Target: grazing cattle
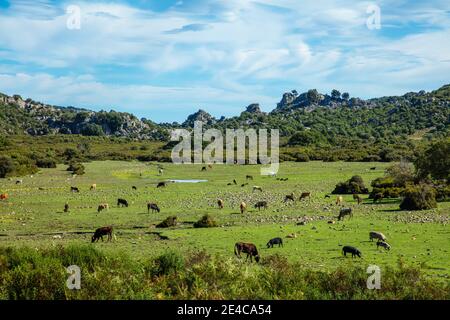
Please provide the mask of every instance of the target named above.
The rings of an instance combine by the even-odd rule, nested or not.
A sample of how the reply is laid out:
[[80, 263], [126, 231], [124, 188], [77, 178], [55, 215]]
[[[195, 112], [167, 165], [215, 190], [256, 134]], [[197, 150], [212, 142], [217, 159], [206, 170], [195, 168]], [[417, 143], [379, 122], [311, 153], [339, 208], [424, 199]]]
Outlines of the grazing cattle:
[[164, 171], [163, 168], [160, 168], [159, 171], [159, 175], [163, 175]]
[[283, 242], [281, 238], [277, 237], [272, 239], [267, 243], [267, 248], [274, 248], [272, 247], [276, 244], [278, 244], [279, 248], [281, 246], [283, 246]]
[[262, 190], [263, 192], [262, 187], [258, 186], [253, 186], [253, 192], [257, 190], [258, 190], [262, 192]]
[[252, 258], [255, 257], [255, 261], [259, 263], [260, 257], [257, 250], [257, 249], [255, 245], [251, 243], [247, 243], [240, 242], [236, 243], [234, 248], [234, 252], [237, 257], [241, 258], [241, 252], [245, 253], [247, 254], [246, 258], [246, 262], [250, 256], [250, 262], [252, 262]]
[[343, 203], [343, 197], [341, 196], [337, 196], [336, 201], [336, 205], [339, 205]]
[[248, 183], [244, 183], [240, 186], [243, 187], [245, 186], [248, 185]]
[[236, 185], [237, 185], [237, 181], [234, 179], [233, 180], [233, 184]]
[[132, 190], [137, 190], [137, 187], [136, 186], [132, 186]]
[[352, 209], [350, 208], [342, 208], [339, 213], [338, 219], [339, 221], [345, 217], [347, 214], [349, 217], [353, 217]]
[[23, 182], [23, 180], [19, 179], [21, 180], [16, 180], [16, 184], [22, 184]]
[[108, 241], [111, 241], [112, 239], [113, 226], [109, 226], [107, 227], [102, 227], [97, 229], [92, 237], [92, 243], [99, 240], [100, 238], [103, 242], [103, 236], [106, 235], [108, 236]]
[[379, 193], [375, 194], [373, 199], [373, 203], [374, 203], [378, 202], [376, 201], [381, 202], [382, 198], [383, 200], [383, 195], [382, 193]]
[[372, 232], [369, 232], [369, 240], [373, 241], [373, 239], [382, 240], [380, 241], [385, 241], [386, 239], [385, 235], [383, 233], [374, 231], [370, 231]]
[[123, 206], [122, 207], [124, 206], [127, 207], [129, 206], [127, 200], [119, 198], [117, 202], [117, 206], [119, 207]]
[[344, 246], [342, 249], [343, 254], [345, 257], [347, 253], [351, 253], [353, 259], [356, 255], [357, 256], [361, 258], [361, 253], [357, 248], [350, 246]]
[[300, 200], [308, 198], [310, 199], [311, 195], [311, 193], [309, 192], [305, 192], [301, 193], [301, 195], [299, 199]]
[[324, 198], [330, 198], [332, 197], [328, 194], [326, 194]]
[[353, 194], [353, 199], [358, 201], [356, 202], [359, 204], [361, 204], [363, 201], [362, 197], [356, 194]]
[[0, 194], [0, 200], [7, 200], [9, 196], [8, 195], [7, 193], [2, 193], [4, 194]]
[[156, 212], [160, 213], [160, 209], [156, 203], [147, 203], [148, 214], [151, 208], [152, 212], [152, 213], [156, 211]]
[[210, 165], [209, 163], [208, 168], [212, 169], [213, 168], [211, 164]]
[[160, 182], [157, 184], [157, 188], [164, 187], [166, 187], [167, 183], [165, 182]]
[[257, 207], [259, 211], [262, 208], [267, 209], [267, 205], [268, 206], [266, 201], [261, 201], [257, 202], [254, 206], [256, 209]]
[[93, 190], [96, 190], [97, 185], [96, 184], [92, 184], [90, 188], [91, 192]]
[[233, 185], [232, 183], [229, 183], [227, 184], [228, 186]]
[[289, 194], [291, 195], [286, 195], [284, 201], [285, 202], [289, 201], [293, 201], [293, 202], [295, 201], [294, 194], [294, 193]]
[[205, 166], [203, 166], [201, 170], [202, 171], [207, 171], [207, 167]]
[[288, 238], [297, 238], [297, 234], [296, 233], [292, 233], [290, 234], [289, 234], [285, 237]]
[[387, 242], [383, 241], [377, 241], [377, 250], [380, 246], [384, 248], [386, 249], [384, 250], [390, 250], [391, 248], [391, 247]]
[[104, 210], [107, 209], [105, 210], [109, 210], [109, 205], [107, 203], [103, 203], [99, 205], [97, 211], [99, 213]]
[[78, 194], [79, 190], [77, 187], [71, 187], [70, 191], [71, 189], [71, 192], [77, 192]]
[[370, 170], [376, 170], [376, 167], [371, 167]]
[[253, 180], [253, 176], [251, 175], [246, 175], [246, 180]]
[[223, 209], [224, 207], [224, 201], [222, 199], [218, 199], [217, 202], [219, 209]]
[[242, 215], [247, 209], [246, 203], [245, 202], [241, 202], [240, 207], [240, 211]]
[[69, 205], [67, 202], [64, 206], [64, 211], [65, 213], [69, 212]]

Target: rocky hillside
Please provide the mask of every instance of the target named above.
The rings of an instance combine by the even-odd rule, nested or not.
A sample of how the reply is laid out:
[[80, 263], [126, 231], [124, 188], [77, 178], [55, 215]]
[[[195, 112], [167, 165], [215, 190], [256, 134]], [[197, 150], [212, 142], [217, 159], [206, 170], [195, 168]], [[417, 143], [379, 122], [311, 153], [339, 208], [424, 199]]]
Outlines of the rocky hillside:
[[5, 134], [19, 134], [23, 133], [31, 135], [64, 134], [79, 134], [89, 136], [98, 136], [105, 135], [112, 136], [129, 137], [139, 139], [156, 139], [162, 137], [158, 126], [150, 121], [143, 121], [128, 113], [110, 111], [108, 112], [104, 111], [96, 112], [84, 109], [69, 107], [62, 107], [54, 106], [34, 101], [30, 99], [23, 100], [19, 95], [9, 96], [0, 93], [0, 133]]
[[62, 134], [101, 135], [128, 137], [135, 139], [167, 140], [169, 129], [176, 127], [192, 127], [196, 120], [204, 121], [206, 128], [213, 127], [220, 129], [231, 128], [278, 128], [283, 136], [289, 139], [288, 144], [302, 146], [322, 144], [339, 145], [345, 140], [391, 143], [422, 131], [431, 136], [444, 136], [449, 134], [450, 118], [450, 85], [446, 85], [432, 92], [411, 92], [401, 96], [384, 97], [365, 100], [334, 90], [329, 94], [322, 94], [314, 89], [300, 94], [295, 90], [285, 93], [274, 110], [268, 113], [262, 112], [258, 103], [251, 103], [239, 116], [228, 118], [223, 117], [217, 119], [202, 109], [188, 116], [182, 124], [158, 124], [146, 119], [139, 119], [128, 113], [109, 111], [96, 112], [84, 109], [53, 106], [27, 99], [23, 100], [19, 95], [9, 96], [0, 94], [0, 134], [15, 134], [42, 135], [58, 133]]

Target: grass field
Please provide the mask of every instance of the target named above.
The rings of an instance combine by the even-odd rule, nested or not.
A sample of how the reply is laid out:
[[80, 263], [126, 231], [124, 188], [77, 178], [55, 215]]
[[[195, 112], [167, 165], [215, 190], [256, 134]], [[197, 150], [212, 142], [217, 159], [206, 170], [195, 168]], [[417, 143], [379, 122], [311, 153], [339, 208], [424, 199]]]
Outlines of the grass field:
[[[94, 230], [101, 226], [114, 225], [116, 240], [112, 242], [99, 242], [92, 245], [106, 252], [124, 251], [138, 259], [146, 259], [172, 249], [185, 253], [204, 249], [210, 252], [232, 257], [234, 243], [240, 240], [256, 243], [262, 257], [278, 253], [309, 268], [334, 271], [338, 266], [357, 265], [363, 267], [373, 264], [383, 267], [397, 265], [400, 258], [409, 265], [419, 266], [431, 279], [450, 279], [450, 228], [449, 223], [450, 203], [439, 203], [437, 209], [423, 212], [398, 211], [399, 199], [388, 199], [377, 205], [368, 199], [358, 206], [349, 194], [344, 196], [344, 206], [354, 208], [354, 218], [329, 224], [328, 220], [335, 220], [340, 207], [335, 205], [335, 196], [325, 200], [324, 196], [332, 191], [337, 182], [344, 181], [357, 174], [362, 176], [367, 187], [373, 179], [383, 176], [386, 163], [309, 162], [305, 163], [282, 163], [277, 176], [289, 181], [259, 175], [260, 166], [217, 165], [201, 173], [201, 166], [164, 164], [164, 175], [158, 176], [157, 163], [104, 161], [86, 163], [86, 175], [73, 177], [62, 165], [55, 169], [44, 169], [32, 177], [23, 177], [23, 184], [15, 184], [15, 180], [0, 179], [0, 192], [9, 193], [9, 200], [0, 202], [0, 246], [27, 246], [35, 248], [46, 248], [58, 245], [89, 243]], [[392, 246], [392, 251], [377, 250], [375, 241], [370, 243], [368, 233], [372, 230], [383, 232]], [[196, 229], [191, 225], [206, 213], [210, 213], [220, 226], [215, 228]], [[354, 245], [362, 251], [363, 259], [344, 258], [341, 253], [342, 245]], [[176, 215], [181, 223], [175, 228], [160, 229], [153, 226], [170, 215]], [[171, 183], [165, 188], [156, 188], [156, 182], [169, 179], [204, 179], [209, 181], [197, 183]], [[303, 191], [311, 191], [312, 199], [283, 204], [284, 195], [294, 192], [297, 198]], [[265, 245], [270, 238], [281, 236], [285, 242], [284, 247], [267, 249]], [[253, 208], [254, 202], [267, 199], [270, 208], [259, 211]], [[156, 202], [161, 209], [160, 213], [147, 213], [147, 201]], [[131, 205], [127, 208], [116, 207], [117, 198], [127, 199]], [[97, 213], [97, 205], [103, 202], [109, 203], [110, 210]], [[250, 211], [244, 214], [239, 214], [239, 203], [245, 201]], [[219, 210], [217, 206], [217, 198], [225, 200], [225, 209]], [[254, 180], [242, 188], [246, 175], [253, 175]], [[77, 186], [82, 192], [71, 194], [69, 186]], [[262, 186], [263, 192], [252, 191], [252, 185]], [[70, 213], [64, 213], [63, 209], [66, 202], [70, 205]], [[297, 233], [296, 239], [285, 238], [289, 233]], [[98, 184], [95, 191], [88, 190], [92, 183]], [[237, 185], [226, 185], [236, 179]], [[296, 225], [301, 221], [306, 221], [306, 225]]]

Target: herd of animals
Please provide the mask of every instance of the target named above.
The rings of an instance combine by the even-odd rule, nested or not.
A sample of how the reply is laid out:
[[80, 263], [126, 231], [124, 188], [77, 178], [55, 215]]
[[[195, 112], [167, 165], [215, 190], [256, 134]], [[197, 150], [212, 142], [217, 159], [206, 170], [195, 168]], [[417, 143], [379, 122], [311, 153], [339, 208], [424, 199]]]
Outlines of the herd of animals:
[[[254, 256], [256, 262], [259, 262], [260, 258], [256, 245], [252, 243], [237, 242], [234, 247], [234, 252], [237, 257], [241, 259], [241, 253], [247, 254], [246, 261], [250, 258], [251, 263]], [[107, 241], [111, 241], [113, 237], [113, 226], [106, 226], [96, 229], [91, 239], [92, 243], [101, 239], [103, 242], [103, 236], [107, 236]], [[386, 237], [383, 233], [375, 231], [369, 231], [369, 240], [377, 240], [376, 244], [377, 248], [381, 247], [389, 251], [391, 247], [386, 241]], [[362, 252], [355, 247], [346, 245], [342, 249], [342, 255], [351, 254], [352, 258], [357, 257], [361, 258]], [[340, 209], [339, 214], [337, 217], [338, 221], [344, 220], [345, 215], [352, 219], [353, 215], [352, 208], [344, 208]], [[267, 248], [274, 248], [274, 245], [283, 246], [283, 242], [282, 238], [276, 237], [268, 241]], [[259, 201], [254, 204], [254, 208], [259, 210], [268, 208], [268, 201]], [[157, 204], [149, 202], [147, 205], [147, 212], [153, 211], [152, 213], [161, 211]], [[117, 207], [128, 207], [130, 203], [125, 199], [117, 198]], [[104, 210], [109, 210], [109, 203], [100, 203], [97, 210], [98, 214]], [[299, 201], [311, 198], [311, 192], [302, 192], [299, 198]], [[289, 201], [295, 202], [294, 192], [285, 196], [284, 201], [285, 203]], [[360, 205], [363, 201], [362, 196], [353, 193], [353, 198]], [[241, 215], [247, 211], [247, 204], [241, 201], [240, 206]], [[167, 181], [157, 182], [156, 188], [163, 188], [169, 185]], [[219, 209], [224, 209], [224, 199], [218, 199], [217, 204]], [[343, 202], [343, 196], [336, 196], [336, 205], [341, 205]], [[377, 193], [373, 200], [374, 203], [381, 200], [383, 196]], [[7, 193], [1, 193], [0, 200], [7, 200], [9, 197]], [[79, 193], [80, 189], [71, 185], [70, 192]], [[262, 192], [264, 190], [259, 186], [253, 186], [253, 192], [258, 191]], [[64, 212], [69, 212], [69, 203], [64, 204]], [[92, 184], [89, 191], [97, 190], [97, 184]], [[253, 176], [247, 174], [245, 180], [253, 180]], [[289, 234], [287, 238], [295, 238], [296, 234]], [[288, 178], [277, 178], [277, 180], [283, 181], [287, 181]], [[235, 178], [232, 183], [228, 183], [228, 185], [237, 185]], [[159, 175], [163, 175], [163, 168], [159, 168]], [[15, 184], [22, 184], [23, 180], [17, 180]], [[207, 171], [206, 165], [200, 171]], [[137, 186], [132, 186], [132, 190], [137, 190]], [[328, 193], [324, 198], [332, 198]], [[331, 219], [328, 223], [335, 223]], [[249, 185], [245, 183], [240, 186]], [[375, 168], [369, 168], [372, 170]]]

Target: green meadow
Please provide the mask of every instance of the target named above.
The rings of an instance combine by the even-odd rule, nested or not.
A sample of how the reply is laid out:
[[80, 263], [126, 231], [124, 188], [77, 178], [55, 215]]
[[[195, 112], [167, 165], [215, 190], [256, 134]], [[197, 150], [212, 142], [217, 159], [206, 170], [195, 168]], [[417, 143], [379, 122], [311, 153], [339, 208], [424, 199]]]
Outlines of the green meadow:
[[[351, 195], [344, 195], [343, 207], [353, 207], [354, 217], [338, 222], [336, 218], [341, 207], [335, 204], [336, 196], [326, 197], [337, 183], [357, 174], [363, 177], [366, 187], [374, 179], [383, 175], [386, 163], [311, 162], [301, 163], [282, 162], [277, 177], [260, 176], [260, 165], [215, 165], [204, 172], [199, 165], [160, 164], [164, 169], [163, 175], [158, 175], [158, 163], [103, 161], [86, 163], [86, 175], [72, 176], [62, 164], [55, 169], [43, 169], [37, 174], [23, 178], [22, 184], [16, 184], [16, 180], [0, 179], [0, 191], [8, 193], [10, 199], [0, 202], [0, 247], [29, 247], [43, 249], [72, 244], [87, 244], [107, 253], [124, 252], [137, 259], [156, 257], [170, 249], [186, 255], [201, 251], [232, 258], [234, 244], [240, 240], [257, 244], [262, 259], [276, 253], [306, 268], [326, 271], [349, 265], [364, 267], [374, 264], [381, 267], [396, 266], [400, 261], [419, 268], [432, 279], [448, 279], [450, 275], [450, 230], [449, 223], [450, 203], [439, 203], [436, 210], [410, 212], [398, 210], [400, 199], [387, 199], [377, 205], [365, 196], [363, 204], [358, 205]], [[115, 241], [90, 243], [95, 228], [108, 225], [114, 226]], [[383, 232], [392, 246], [392, 250], [377, 249], [375, 242], [368, 241], [371, 230]], [[205, 214], [210, 214], [219, 224], [214, 228], [193, 228], [193, 224]], [[362, 251], [362, 259], [343, 258], [341, 251], [343, 245], [353, 245]], [[157, 182], [171, 179], [199, 179], [208, 181], [195, 183], [170, 183], [164, 188], [156, 188]], [[158, 228], [154, 226], [172, 214], [178, 217], [178, 226], [170, 228]], [[284, 241], [284, 247], [266, 248], [267, 240], [280, 236]], [[156, 202], [161, 209], [160, 213], [147, 213], [146, 202]], [[268, 202], [268, 209], [254, 209], [254, 204], [262, 199]], [[295, 203], [284, 203], [284, 196], [293, 192], [296, 197]], [[117, 198], [127, 199], [129, 208], [117, 207]], [[98, 204], [109, 203], [110, 210], [97, 213]], [[298, 201], [301, 192], [311, 192], [311, 199]], [[242, 215], [239, 211], [239, 205], [244, 200], [249, 210]], [[224, 209], [219, 209], [216, 202], [219, 198], [224, 200]], [[79, 187], [80, 193], [70, 193], [70, 186]], [[63, 212], [65, 202], [69, 204], [69, 213]], [[253, 191], [252, 186], [261, 186], [263, 191]], [[252, 175], [255, 179], [246, 181], [246, 175]], [[97, 186], [96, 190], [89, 190], [94, 182]], [[295, 232], [297, 238], [286, 238]], [[276, 178], [289, 178], [282, 182]]]

